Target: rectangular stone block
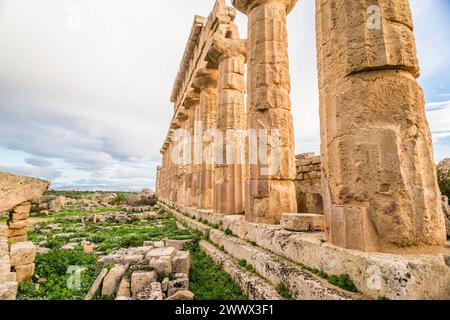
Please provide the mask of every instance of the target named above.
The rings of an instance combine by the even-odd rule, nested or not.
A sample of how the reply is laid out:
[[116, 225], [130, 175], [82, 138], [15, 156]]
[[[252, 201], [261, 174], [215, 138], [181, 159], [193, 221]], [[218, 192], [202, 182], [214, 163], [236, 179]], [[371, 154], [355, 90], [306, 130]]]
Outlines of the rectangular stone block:
[[284, 213], [282, 217], [281, 226], [286, 230], [296, 232], [311, 232], [324, 231], [325, 223], [325, 215], [313, 214], [287, 213]]
[[178, 251], [172, 261], [172, 271], [175, 273], [182, 273], [189, 274], [190, 264], [190, 253], [188, 252], [182, 251]]
[[28, 229], [26, 226], [25, 228], [17, 229], [9, 229], [8, 237], [11, 238], [22, 237], [27, 236]]
[[13, 209], [14, 213], [23, 214], [29, 214], [31, 209], [31, 204], [27, 203], [28, 204], [24, 204], [17, 206]]
[[29, 217], [29, 212], [12, 212], [10, 215], [10, 219], [15, 222], [28, 219]]
[[26, 242], [28, 238], [27, 238], [26, 234], [25, 236], [19, 236], [8, 238], [8, 241], [11, 243], [21, 243]]
[[11, 229], [20, 229], [28, 227], [28, 220], [17, 221], [9, 220], [8, 221], [8, 227]]
[[29, 264], [21, 265], [16, 265], [13, 267], [16, 273], [16, 278], [18, 283], [21, 283], [29, 280], [33, 277], [35, 270], [35, 266], [34, 262]]
[[149, 261], [149, 266], [153, 268], [159, 274], [163, 274], [167, 275], [171, 273], [172, 273], [172, 266], [171, 257], [169, 256], [161, 256], [159, 257], [152, 257]]
[[9, 229], [7, 225], [2, 223], [0, 223], [0, 238], [3, 237], [8, 237]]
[[36, 249], [35, 245], [31, 242], [24, 242], [22, 243], [15, 243], [10, 246], [10, 253], [11, 263], [15, 268], [15, 266], [32, 264], [34, 261], [36, 253]]

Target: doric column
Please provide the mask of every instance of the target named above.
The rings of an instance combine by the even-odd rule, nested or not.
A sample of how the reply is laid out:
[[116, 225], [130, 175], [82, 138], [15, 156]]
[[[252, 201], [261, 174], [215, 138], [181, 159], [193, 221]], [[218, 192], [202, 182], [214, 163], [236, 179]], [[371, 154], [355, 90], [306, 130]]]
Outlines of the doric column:
[[247, 126], [250, 136], [248, 163], [248, 179], [246, 189], [246, 217], [249, 222], [272, 223], [279, 221], [283, 213], [297, 212], [296, 192], [294, 184], [295, 174], [295, 163], [293, 121], [291, 113], [290, 90], [290, 83], [286, 21], [286, 16], [295, 5], [296, 0], [234, 0], [233, 4], [239, 10], [248, 15], [248, 41], [249, 57], [248, 80], [248, 103]]
[[412, 20], [408, 0], [376, 0], [370, 1], [360, 0], [341, 0], [329, 1], [317, 0], [317, 39], [320, 94], [320, 107], [323, 165], [324, 203], [329, 241], [341, 247], [371, 251], [391, 251], [402, 247], [440, 245], [446, 241], [445, 228], [435, 170], [430, 130], [425, 115], [423, 93], [416, 80], [419, 74]]
[[239, 39], [236, 29], [231, 39], [227, 39], [217, 36], [214, 40], [214, 50], [218, 52], [219, 72], [218, 97], [217, 128], [221, 133], [224, 141], [220, 159], [223, 163], [216, 163], [215, 168], [214, 201], [214, 212], [222, 214], [238, 214], [244, 212], [245, 153], [245, 138], [243, 134], [246, 128], [246, 119], [244, 98], [245, 90], [245, 81], [244, 77], [247, 52], [246, 42]]
[[197, 182], [198, 170], [198, 166], [195, 161], [196, 145], [198, 143], [195, 139], [196, 133], [196, 123], [200, 121], [200, 117], [199, 113], [200, 107], [200, 97], [198, 93], [193, 90], [189, 92], [184, 104], [187, 109], [189, 114], [188, 125], [188, 129], [191, 141], [190, 151], [190, 161], [187, 167], [186, 183], [187, 193], [186, 191], [187, 197], [186, 206], [191, 207], [197, 207], [197, 196], [198, 186]]
[[197, 76], [194, 82], [194, 86], [200, 90], [200, 118], [201, 122], [196, 125], [201, 126], [203, 143], [202, 152], [203, 155], [201, 163], [201, 168], [198, 177], [198, 209], [211, 210], [213, 209], [213, 205], [214, 157], [214, 138], [207, 136], [208, 130], [216, 128], [217, 100], [217, 83], [218, 71], [215, 69], [202, 69], [197, 74]]

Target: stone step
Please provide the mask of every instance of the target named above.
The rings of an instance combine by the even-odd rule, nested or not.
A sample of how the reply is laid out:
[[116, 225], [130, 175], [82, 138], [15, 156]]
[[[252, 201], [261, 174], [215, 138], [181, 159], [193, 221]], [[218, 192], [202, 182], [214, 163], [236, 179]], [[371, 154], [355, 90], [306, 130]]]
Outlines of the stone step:
[[240, 287], [245, 294], [252, 300], [284, 300], [277, 292], [273, 286], [256, 275], [249, 272], [239, 266], [237, 260], [231, 256], [219, 250], [212, 244], [202, 240], [200, 243], [200, 248], [218, 264], [222, 266], [223, 270], [229, 274], [232, 278]]
[[[258, 274], [274, 287], [283, 284], [296, 300], [360, 300], [368, 298], [358, 294], [350, 292], [334, 286], [296, 264], [238, 238], [234, 236], [227, 236], [223, 231], [209, 228], [208, 236], [212, 243], [218, 247], [223, 247], [227, 254], [239, 261], [244, 260], [253, 267]], [[195, 230], [205, 229], [205, 225], [162, 204], [165, 209], [172, 213], [174, 217]]]
[[292, 295], [292, 297], [298, 300], [359, 300], [368, 299], [359, 294], [353, 293], [334, 286], [330, 284], [325, 280], [317, 276], [297, 265], [265, 250], [233, 236], [228, 236], [219, 230], [211, 230], [210, 235], [210, 240], [218, 246], [223, 247], [228, 254], [238, 260], [246, 260], [248, 264], [253, 266], [258, 274], [264, 278], [275, 287], [283, 284]]
[[320, 214], [295, 213], [286, 213], [282, 215], [281, 226], [286, 230], [296, 232], [317, 232], [325, 230], [325, 216]]

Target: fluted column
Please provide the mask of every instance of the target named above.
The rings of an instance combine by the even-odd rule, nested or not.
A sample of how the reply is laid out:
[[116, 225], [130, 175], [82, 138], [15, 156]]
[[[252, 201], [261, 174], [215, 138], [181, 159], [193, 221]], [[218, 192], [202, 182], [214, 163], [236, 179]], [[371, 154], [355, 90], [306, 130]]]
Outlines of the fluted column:
[[219, 72], [218, 97], [217, 128], [222, 134], [224, 145], [221, 154], [222, 163], [216, 163], [215, 168], [214, 201], [214, 212], [222, 214], [238, 214], [244, 212], [245, 153], [245, 139], [240, 140], [246, 128], [246, 119], [244, 98], [245, 90], [245, 80], [244, 78], [247, 53], [246, 42], [239, 39], [236, 29], [231, 39], [227, 39], [217, 36], [214, 40], [214, 49], [218, 52]]
[[291, 113], [289, 64], [286, 23], [286, 17], [295, 5], [296, 0], [234, 0], [233, 4], [239, 10], [248, 15], [248, 44], [249, 56], [248, 79], [248, 103], [247, 126], [250, 136], [248, 163], [248, 179], [246, 189], [246, 217], [249, 222], [272, 223], [279, 221], [283, 213], [290, 213], [298, 211], [294, 181], [295, 177], [295, 164], [293, 120]]
[[423, 92], [416, 80], [419, 74], [412, 19], [408, 0], [375, 0], [370, 2], [363, 0], [341, 0], [329, 1], [317, 0], [317, 37], [323, 165], [324, 205], [329, 242], [342, 247], [371, 251], [397, 251], [399, 247], [441, 245], [446, 241], [445, 228], [435, 170], [431, 136], [425, 113]]
[[195, 87], [200, 89], [200, 118], [201, 122], [196, 125], [201, 126], [203, 146], [202, 147], [202, 152], [203, 156], [198, 177], [198, 202], [197, 209], [212, 210], [214, 206], [213, 201], [214, 161], [214, 138], [207, 139], [206, 134], [209, 129], [216, 129], [217, 99], [217, 83], [218, 71], [215, 69], [201, 69], [198, 73], [194, 83]]

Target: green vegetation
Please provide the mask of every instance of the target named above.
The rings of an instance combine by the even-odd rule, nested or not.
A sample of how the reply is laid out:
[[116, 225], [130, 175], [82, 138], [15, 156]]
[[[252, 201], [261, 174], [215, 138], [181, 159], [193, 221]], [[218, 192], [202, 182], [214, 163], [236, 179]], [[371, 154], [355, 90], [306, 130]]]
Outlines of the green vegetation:
[[227, 228], [226, 228], [224, 232], [225, 234], [225, 235], [229, 236], [233, 236], [234, 235], [231, 229]]
[[194, 293], [197, 300], [246, 300], [248, 299], [227, 273], [222, 270], [213, 260], [202, 251], [201, 251], [197, 240], [195, 243], [188, 246], [188, 250], [191, 252], [192, 264], [190, 272], [190, 290]]
[[243, 267], [245, 270], [251, 273], [256, 273], [256, 269], [244, 259], [239, 261], [239, 266]]
[[288, 289], [284, 283], [279, 283], [276, 288], [276, 290], [281, 297], [287, 300], [293, 300], [293, 298], [292, 294], [289, 289]]
[[[186, 250], [191, 252], [192, 261], [191, 274], [191, 290], [199, 300], [243, 300], [248, 299], [225, 271], [210, 258], [199, 249], [200, 234], [189, 229], [180, 230], [177, 225], [176, 220], [162, 209], [154, 208], [159, 214], [158, 219], [146, 221], [132, 221], [128, 223], [117, 223], [111, 221], [92, 223], [83, 223], [76, 217], [86, 217], [94, 214], [98, 216], [109, 213], [123, 213], [117, 208], [93, 208], [88, 211], [81, 211], [78, 206], [67, 206], [63, 211], [56, 214], [46, 221], [38, 224], [34, 230], [29, 233], [29, 239], [35, 243], [53, 250], [48, 254], [38, 256], [36, 260], [36, 274], [41, 278], [39, 286], [29, 282], [20, 285], [18, 296], [18, 300], [79, 300], [83, 299], [97, 276], [95, 269], [97, 259], [121, 248], [142, 246], [144, 241], [157, 241], [165, 239], [183, 240], [195, 239], [195, 243], [188, 246]], [[81, 290], [69, 289], [67, 285], [70, 276], [67, 272], [70, 266], [77, 266], [83, 268], [81, 275]], [[84, 240], [96, 244], [95, 255], [84, 253], [81, 249], [70, 251], [64, 251], [60, 248], [69, 243], [80, 243]], [[134, 266], [126, 275], [130, 277], [133, 271], [141, 270], [152, 271], [149, 265]], [[102, 297], [98, 293], [93, 299], [102, 300], [107, 300], [114, 297]], [[170, 274], [159, 274], [158, 277], [173, 279], [174, 275]], [[113, 264], [106, 264], [106, 268], [112, 268]], [[76, 219], [67, 219], [68, 215]]]
[[[38, 286], [34, 285], [31, 281], [21, 284], [19, 287], [17, 299], [20, 300], [83, 300], [96, 276], [95, 271], [95, 266], [97, 258], [93, 256], [77, 250], [71, 251], [61, 251], [57, 250], [44, 255], [38, 255], [36, 259], [36, 273], [40, 278], [45, 280]], [[74, 267], [81, 268], [81, 282], [79, 288], [70, 289], [68, 285], [69, 277], [73, 277], [73, 274], [68, 273], [69, 267]]]
[[127, 203], [128, 199], [129, 196], [125, 193], [121, 193], [123, 192], [115, 194], [114, 198], [112, 202], [115, 205], [123, 205]]
[[356, 286], [353, 282], [348, 274], [343, 274], [338, 276], [334, 275], [329, 275], [321, 270], [317, 269], [309, 268], [302, 264], [301, 263], [300, 267], [305, 270], [309, 271], [323, 279], [327, 280], [330, 284], [334, 285], [342, 289], [352, 292], [358, 292], [358, 290]]

